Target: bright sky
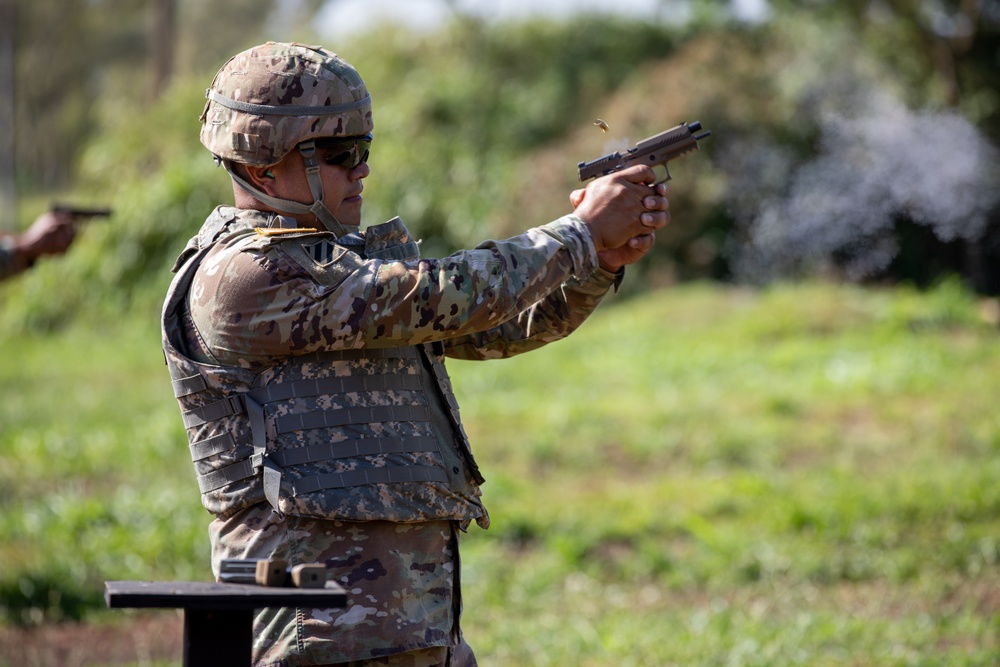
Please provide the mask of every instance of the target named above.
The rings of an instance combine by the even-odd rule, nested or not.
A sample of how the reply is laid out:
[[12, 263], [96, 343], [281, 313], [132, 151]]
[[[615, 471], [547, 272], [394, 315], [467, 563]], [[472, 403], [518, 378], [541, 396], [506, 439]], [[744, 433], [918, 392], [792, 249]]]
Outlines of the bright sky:
[[[446, 0], [329, 0], [316, 19], [317, 29], [324, 38], [336, 38], [361, 31], [380, 21], [392, 20], [418, 30], [434, 29], [449, 15], [450, 9]], [[626, 3], [609, 0], [455, 0], [456, 6], [464, 12], [471, 12], [486, 18], [507, 19], [531, 16], [564, 17], [577, 13], [589, 12], [638, 17], [658, 17], [683, 21], [686, 17], [686, 3], [682, 0], [630, 0]], [[740, 20], [754, 22], [766, 19], [769, 9], [767, 0], [730, 0], [733, 13]]]

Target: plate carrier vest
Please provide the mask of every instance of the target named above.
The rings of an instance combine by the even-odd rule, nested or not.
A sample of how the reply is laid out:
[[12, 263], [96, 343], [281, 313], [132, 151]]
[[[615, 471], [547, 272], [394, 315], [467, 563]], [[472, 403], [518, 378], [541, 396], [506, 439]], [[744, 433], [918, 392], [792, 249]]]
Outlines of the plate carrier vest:
[[[254, 227], [297, 227], [294, 219], [220, 206], [179, 256], [162, 314], [163, 348], [175, 396], [179, 403], [205, 509], [222, 518], [264, 501], [283, 514], [350, 521], [381, 520], [408, 522], [447, 519], [489, 527], [489, 517], [480, 500], [482, 479], [462, 425], [440, 344], [318, 352], [278, 359], [262, 370], [201, 363], [189, 357], [182, 326], [189, 287], [202, 260], [219, 240], [255, 237]], [[369, 259], [398, 260], [418, 257], [417, 247], [397, 217], [389, 222], [334, 240]], [[333, 236], [327, 232], [300, 234], [292, 232], [272, 238], [277, 244]]]

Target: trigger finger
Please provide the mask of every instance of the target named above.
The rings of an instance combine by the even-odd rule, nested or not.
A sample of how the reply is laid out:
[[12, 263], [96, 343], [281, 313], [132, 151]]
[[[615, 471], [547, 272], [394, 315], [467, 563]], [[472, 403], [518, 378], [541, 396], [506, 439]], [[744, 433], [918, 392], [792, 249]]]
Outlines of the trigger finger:
[[634, 184], [643, 184], [652, 187], [658, 180], [658, 176], [653, 168], [644, 164], [634, 165], [619, 173], [623, 174], [627, 181]]

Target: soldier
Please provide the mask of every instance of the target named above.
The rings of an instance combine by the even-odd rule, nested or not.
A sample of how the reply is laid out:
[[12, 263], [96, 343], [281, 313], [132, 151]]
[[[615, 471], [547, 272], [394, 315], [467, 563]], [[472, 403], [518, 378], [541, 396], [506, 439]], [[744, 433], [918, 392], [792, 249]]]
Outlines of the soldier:
[[214, 516], [210, 529], [214, 572], [224, 558], [281, 558], [291, 563], [322, 562], [349, 593], [345, 609], [267, 609], [255, 618], [254, 664], [272, 666], [325, 665], [476, 665], [460, 630], [459, 536], [473, 522], [486, 529], [490, 521], [480, 497], [481, 475], [464, 432], [443, 359], [497, 359], [534, 349], [574, 332], [622, 277], [623, 267], [639, 259], [653, 245], [653, 232], [669, 222], [668, 202], [651, 169], [643, 166], [598, 179], [570, 196], [573, 213], [504, 241], [490, 241], [442, 259], [421, 258], [416, 244], [399, 218], [360, 231], [362, 194], [373, 130], [370, 95], [356, 70], [339, 56], [320, 48], [270, 42], [237, 55], [221, 68], [208, 91], [200, 139], [232, 177], [235, 205], [217, 207], [178, 259], [162, 317], [164, 351], [186, 428], [204, 505]]
[[0, 280], [14, 276], [33, 266], [37, 259], [45, 255], [58, 255], [66, 252], [75, 238], [76, 230], [72, 214], [65, 212], [46, 212], [38, 217], [27, 230], [18, 235], [7, 235], [0, 237]]

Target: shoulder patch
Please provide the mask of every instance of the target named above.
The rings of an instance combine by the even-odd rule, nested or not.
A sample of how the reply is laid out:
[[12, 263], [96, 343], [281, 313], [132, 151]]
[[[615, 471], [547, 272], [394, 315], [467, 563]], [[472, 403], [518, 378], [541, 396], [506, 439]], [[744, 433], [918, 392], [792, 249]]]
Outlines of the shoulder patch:
[[321, 237], [300, 237], [275, 244], [287, 257], [308, 272], [317, 283], [329, 286], [335, 286], [359, 269], [362, 263], [361, 258], [344, 247], [337, 244], [327, 236]]
[[335, 258], [339, 256], [338, 246], [328, 239], [324, 238], [312, 244], [303, 244], [303, 249], [312, 259], [317, 264], [322, 266], [330, 264]]

